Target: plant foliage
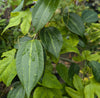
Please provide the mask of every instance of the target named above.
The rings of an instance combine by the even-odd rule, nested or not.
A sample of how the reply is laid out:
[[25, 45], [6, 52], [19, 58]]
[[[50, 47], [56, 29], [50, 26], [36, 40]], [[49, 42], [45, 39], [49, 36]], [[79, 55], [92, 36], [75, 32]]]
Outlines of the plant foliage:
[[[100, 98], [100, 19], [99, 21], [100, 15], [96, 11], [86, 6], [89, 1], [87, 0], [72, 0], [15, 0], [13, 3], [13, 0], [8, 0], [8, 2], [0, 1], [0, 11], [2, 11], [0, 21], [0, 78], [0, 82], [3, 82], [6, 86], [10, 88], [7, 98], [96, 98]], [[8, 9], [11, 9], [10, 16], [7, 17], [2, 14], [7, 14]], [[17, 79], [19, 81], [16, 81], [16, 77]], [[1, 93], [0, 97], [2, 97]]]

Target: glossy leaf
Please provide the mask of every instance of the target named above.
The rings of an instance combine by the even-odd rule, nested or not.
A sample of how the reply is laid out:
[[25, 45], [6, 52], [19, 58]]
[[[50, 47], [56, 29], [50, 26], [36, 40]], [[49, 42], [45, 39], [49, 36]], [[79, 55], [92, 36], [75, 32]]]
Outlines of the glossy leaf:
[[100, 82], [100, 63], [99, 63], [95, 61], [91, 61], [89, 64], [91, 68], [92, 67], [93, 74], [96, 81]]
[[60, 83], [57, 79], [56, 76], [55, 76], [49, 72], [45, 72], [42, 80], [42, 85], [49, 88], [62, 89], [62, 85]]
[[62, 98], [62, 95], [60, 90], [55, 89], [51, 89], [43, 87], [37, 87], [34, 92], [33, 97], [34, 98]]
[[73, 83], [75, 88], [76, 88], [76, 90], [72, 89], [73, 88], [67, 87], [65, 88], [67, 92], [71, 97], [72, 98], [84, 98], [84, 91], [83, 93], [84, 90], [83, 83], [80, 77], [76, 75], [74, 75]]
[[91, 80], [91, 83], [84, 87], [86, 88], [84, 90], [85, 98], [94, 98], [96, 94], [98, 97], [96, 98], [100, 98], [100, 83], [96, 82], [95, 80]]
[[98, 19], [98, 15], [95, 11], [91, 10], [84, 10], [82, 14], [82, 18], [84, 22], [88, 23], [92, 23], [97, 21]]
[[58, 73], [63, 80], [69, 85], [72, 86], [72, 84], [69, 78], [68, 73], [68, 68], [64, 66], [66, 65], [61, 64], [58, 64], [56, 68]]
[[57, 59], [58, 58], [61, 48], [62, 48], [63, 40], [62, 36], [58, 29], [57, 29], [54, 27], [47, 27], [49, 28], [44, 28], [40, 33], [40, 38], [45, 49], [46, 47], [47, 51], [54, 55]]
[[35, 29], [35, 32], [37, 32], [44, 27], [45, 24], [50, 20], [54, 13], [60, 1], [61, 0], [38, 0], [36, 5], [34, 7], [32, 11], [32, 23]]
[[7, 96], [7, 98], [25, 98], [25, 91], [23, 87], [19, 82], [15, 82], [15, 83], [9, 92]]
[[74, 13], [65, 13], [65, 15], [63, 17], [64, 22], [67, 28], [72, 32], [76, 34], [81, 36], [82, 37], [83, 37], [85, 30], [85, 28], [82, 20], [80, 16]]
[[9, 86], [16, 75], [17, 74], [16, 69], [16, 65], [14, 57], [15, 55], [16, 50], [14, 49], [11, 50], [3, 53], [4, 54], [0, 57], [4, 57], [2, 58], [4, 59], [0, 60], [0, 82], [2, 81], [7, 85], [5, 86]]
[[30, 40], [32, 41], [28, 41], [22, 44], [23, 45], [19, 48], [16, 59], [17, 64], [16, 64], [18, 76], [23, 85], [26, 92], [28, 98], [29, 98], [31, 91], [35, 86], [41, 77], [44, 69], [44, 62], [43, 51], [41, 43], [37, 40]]

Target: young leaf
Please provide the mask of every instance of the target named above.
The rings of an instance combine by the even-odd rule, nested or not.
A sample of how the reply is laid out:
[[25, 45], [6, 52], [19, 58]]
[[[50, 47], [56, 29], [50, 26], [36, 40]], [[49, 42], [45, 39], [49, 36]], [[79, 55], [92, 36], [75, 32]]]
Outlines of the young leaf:
[[40, 33], [40, 38], [45, 49], [46, 47], [47, 51], [54, 55], [57, 59], [58, 58], [61, 48], [62, 48], [63, 40], [62, 36], [58, 29], [57, 29], [54, 27], [47, 27], [49, 28], [44, 28]]
[[84, 87], [86, 88], [84, 90], [85, 98], [94, 98], [96, 94], [97, 96], [97, 98], [100, 98], [100, 83], [98, 83], [94, 80], [91, 80], [91, 83]]
[[28, 32], [30, 28], [32, 19], [31, 12], [30, 11], [26, 11], [27, 15], [24, 17], [23, 16], [23, 20], [20, 27], [21, 27], [21, 30], [24, 35], [26, 35]]
[[78, 57], [74, 57], [72, 58], [76, 61], [81, 61], [85, 60], [92, 61], [98, 61], [100, 57], [100, 55], [96, 53], [94, 54], [91, 53], [91, 51], [85, 50], [83, 52], [82, 50], [82, 55], [76, 56]]
[[65, 13], [65, 15], [63, 17], [64, 22], [67, 28], [74, 33], [81, 36], [82, 37], [83, 37], [85, 30], [85, 28], [82, 20], [80, 16], [74, 13]]
[[60, 1], [61, 0], [38, 0], [36, 5], [33, 7], [32, 14], [32, 23], [35, 29], [35, 32], [37, 32], [44, 27], [45, 24], [50, 20], [54, 13]]
[[15, 83], [9, 92], [7, 96], [7, 98], [25, 98], [25, 91], [23, 87], [19, 82], [15, 82]]
[[84, 92], [83, 94], [84, 89], [82, 81], [80, 77], [76, 75], [74, 75], [73, 83], [75, 88], [76, 88], [76, 90], [72, 89], [73, 88], [67, 87], [65, 88], [67, 92], [71, 97], [72, 98], [84, 98]]
[[23, 85], [26, 92], [28, 98], [29, 98], [31, 91], [35, 86], [39, 80], [43, 72], [44, 68], [44, 64], [43, 49], [41, 43], [37, 40], [30, 40], [32, 41], [28, 41], [22, 44], [23, 45], [19, 48], [16, 59], [16, 64], [18, 76]]
[[23, 15], [21, 12], [16, 12], [14, 15], [16, 14], [16, 16], [10, 18], [9, 24], [6, 26], [2, 33], [3, 34], [8, 28], [19, 25], [21, 21], [21, 19]]
[[[76, 34], [71, 34], [71, 35], [66, 37], [66, 38], [62, 39], [65, 40], [63, 42], [63, 46], [61, 52], [62, 53], [70, 52], [74, 52], [79, 54], [79, 50], [78, 50], [77, 46], [79, 42], [79, 40], [78, 36], [74, 35]], [[67, 38], [67, 37], [68, 37], [69, 38]]]
[[9, 23], [3, 31], [2, 34], [9, 28], [15, 26], [19, 25], [21, 22], [22, 17], [23, 19], [22, 23], [20, 27], [23, 34], [26, 35], [28, 32], [30, 28], [32, 19], [31, 13], [32, 14], [30, 11], [31, 10], [27, 10], [25, 11], [19, 12], [15, 12], [11, 13], [11, 17]]
[[89, 64], [91, 68], [92, 67], [93, 74], [96, 81], [100, 82], [100, 63], [99, 63], [95, 61], [91, 61]]
[[49, 72], [45, 72], [42, 80], [42, 85], [49, 88], [62, 89], [62, 85], [60, 83], [57, 79], [56, 76], [55, 76]]
[[68, 73], [68, 68], [64, 66], [66, 65], [61, 64], [58, 64], [56, 68], [58, 73], [63, 80], [69, 85], [72, 86], [72, 84], [69, 78]]
[[91, 10], [84, 10], [82, 14], [82, 18], [84, 22], [88, 23], [92, 23], [97, 21], [98, 19], [98, 15], [95, 11]]
[[56, 89], [51, 89], [43, 87], [37, 87], [34, 92], [33, 97], [34, 98], [62, 98], [62, 94], [60, 90]]
[[9, 86], [16, 75], [17, 74], [16, 69], [16, 65], [14, 57], [15, 55], [16, 50], [14, 49], [11, 50], [3, 53], [4, 54], [0, 57], [6, 57], [1, 60], [0, 61], [0, 82], [2, 81], [7, 85], [5, 86]]

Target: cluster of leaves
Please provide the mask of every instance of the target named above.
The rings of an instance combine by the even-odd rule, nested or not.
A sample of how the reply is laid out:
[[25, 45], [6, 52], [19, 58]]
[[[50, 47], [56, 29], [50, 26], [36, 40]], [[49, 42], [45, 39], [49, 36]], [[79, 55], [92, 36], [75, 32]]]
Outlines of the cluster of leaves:
[[[100, 56], [99, 49], [100, 31], [99, 29], [100, 23], [95, 23], [99, 20], [98, 18], [98, 14], [94, 11], [83, 6], [82, 5], [80, 11], [79, 7], [76, 2], [73, 2], [69, 0], [64, 0], [63, 2], [60, 0], [34, 0], [34, 2], [31, 0], [19, 0], [20, 3], [18, 7], [11, 12], [9, 23], [5, 28], [1, 34], [2, 36], [10, 30], [13, 29], [14, 31], [12, 36], [14, 37], [14, 41], [12, 45], [14, 48], [11, 47], [10, 51], [2, 52], [0, 63], [0, 81], [4, 82], [8, 86], [12, 85], [11, 89], [8, 94], [7, 98], [41, 98], [89, 98], [100, 97], [99, 90], [100, 92]], [[72, 60], [66, 60], [71, 63], [69, 68], [59, 62], [61, 54], [68, 53], [72, 52], [78, 56], [73, 56]], [[56, 65], [56, 70], [60, 77], [63, 81], [63, 83], [59, 80], [57, 78], [53, 72], [53, 63], [57, 64]], [[17, 74], [20, 81], [16, 81], [13, 85], [12, 82]], [[81, 4], [82, 0], [78, 3]]]

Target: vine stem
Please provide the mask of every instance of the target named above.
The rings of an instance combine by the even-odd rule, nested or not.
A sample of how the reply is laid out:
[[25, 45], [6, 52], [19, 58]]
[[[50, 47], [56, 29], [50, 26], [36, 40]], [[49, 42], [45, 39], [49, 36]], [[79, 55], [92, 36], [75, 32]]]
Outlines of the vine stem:
[[71, 60], [66, 58], [60, 57], [61, 60], [66, 61], [72, 63], [73, 63], [75, 62]]

